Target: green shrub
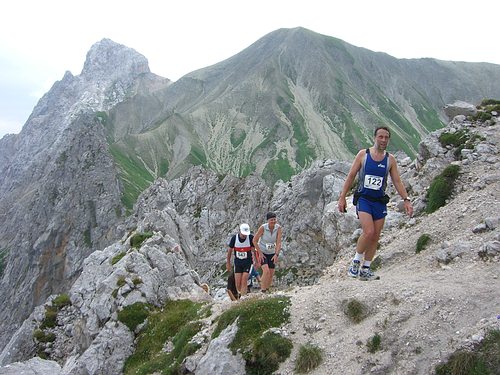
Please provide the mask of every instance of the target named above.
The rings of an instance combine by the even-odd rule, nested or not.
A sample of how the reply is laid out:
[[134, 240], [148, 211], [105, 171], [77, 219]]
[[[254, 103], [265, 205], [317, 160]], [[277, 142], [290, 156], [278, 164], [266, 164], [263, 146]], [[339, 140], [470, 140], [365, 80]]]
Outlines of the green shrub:
[[46, 353], [44, 349], [41, 348], [37, 350], [37, 356], [41, 358], [42, 359], [48, 359], [49, 357], [47, 353]]
[[454, 186], [456, 180], [458, 176], [460, 169], [458, 165], [449, 165], [441, 174], [435, 177], [431, 184], [427, 193], [427, 200], [426, 212], [431, 213], [435, 211], [446, 204], [446, 200], [451, 196]]
[[[197, 345], [189, 342], [193, 336], [200, 331], [202, 326], [200, 322], [192, 321], [199, 318], [199, 313], [204, 305], [200, 303], [195, 303], [189, 300], [178, 300], [176, 301], [170, 301], [160, 310], [155, 310], [150, 313], [148, 320], [148, 324], [144, 331], [138, 335], [135, 353], [126, 360], [124, 370], [124, 374], [144, 375], [151, 374], [155, 372], [163, 374], [177, 374], [178, 367], [185, 357], [192, 354], [198, 349]], [[165, 343], [171, 340], [174, 346], [172, 352], [168, 353], [163, 350]]]
[[485, 109], [486, 111], [491, 113], [493, 111], [500, 112], [500, 104], [496, 104], [494, 105], [489, 105], [485, 107]]
[[126, 252], [122, 252], [118, 254], [111, 259], [111, 264], [114, 265], [120, 261], [126, 254]]
[[322, 363], [323, 359], [323, 350], [318, 347], [308, 343], [308, 344], [301, 346], [299, 350], [298, 355], [295, 362], [295, 367], [294, 369], [296, 373], [306, 373], [318, 367]]
[[369, 340], [368, 338], [367, 344], [368, 352], [373, 353], [377, 352], [375, 351], [381, 350], [381, 336], [377, 333], [375, 333]]
[[483, 122], [491, 119], [492, 117], [491, 113], [482, 111], [480, 111], [472, 118], [474, 121], [478, 121]]
[[481, 358], [475, 353], [467, 351], [459, 351], [452, 354], [448, 360], [446, 364], [436, 366], [436, 375], [477, 375], [490, 374]]
[[43, 343], [51, 342], [55, 341], [56, 337], [54, 333], [51, 332], [47, 333], [40, 329], [36, 329], [33, 333], [33, 336], [38, 342]]
[[424, 250], [430, 240], [430, 236], [427, 234], [422, 234], [418, 239], [416, 245], [416, 252], [417, 254]]
[[368, 307], [363, 303], [355, 299], [348, 300], [343, 300], [343, 311], [346, 316], [354, 323], [359, 323], [367, 317], [368, 313]]
[[440, 143], [444, 147], [448, 146], [452, 146], [455, 148], [454, 155], [456, 159], [460, 159], [462, 149], [473, 149], [478, 142], [485, 139], [483, 137], [477, 134], [470, 134], [467, 129], [463, 129], [452, 133], [442, 133], [439, 138]]
[[45, 306], [45, 317], [41, 323], [40, 328], [42, 329], [49, 328], [53, 328], [56, 326], [57, 322], [57, 312], [58, 314], [57, 308], [56, 308], [52, 306]]
[[[222, 331], [238, 319], [238, 330], [232, 342], [229, 346], [233, 353], [241, 352], [247, 363], [247, 374], [270, 374], [278, 368], [280, 362], [289, 356], [292, 344], [289, 340], [278, 335], [267, 332], [270, 328], [279, 327], [288, 322], [290, 317], [289, 308], [291, 300], [287, 297], [271, 297], [273, 298], [243, 300], [223, 313], [218, 319], [217, 325], [211, 337], [216, 338]], [[267, 369], [262, 366], [265, 357], [268, 361]]]
[[120, 311], [118, 313], [118, 320], [124, 324], [133, 332], [135, 331], [136, 327], [144, 322], [148, 317], [150, 312], [150, 308], [147, 304], [139, 302], [135, 303], [125, 307]]
[[71, 305], [71, 301], [69, 296], [67, 295], [69, 294], [60, 294], [62, 295], [58, 295], [52, 302], [52, 305], [58, 309], [59, 310], [65, 306]]
[[140, 277], [135, 277], [132, 281], [134, 285], [138, 285], [144, 282], [142, 280]]
[[117, 278], [117, 282], [116, 284], [119, 288], [124, 286], [126, 284], [126, 280], [125, 276], [119, 276], [118, 280]]
[[470, 351], [460, 350], [452, 354], [449, 358], [446, 363], [437, 365], [435, 369], [436, 375], [478, 375], [499, 374], [500, 364], [500, 330], [496, 329], [488, 332], [482, 342]]
[[490, 105], [500, 105], [500, 100], [490, 99], [483, 99], [481, 103], [481, 105], [482, 107]]
[[154, 233], [150, 232], [145, 232], [147, 233], [138, 233], [132, 236], [130, 240], [130, 245], [134, 248], [140, 248], [143, 242], [148, 238], [152, 237]]
[[290, 356], [293, 345], [290, 340], [276, 333], [267, 332], [255, 341], [251, 351], [245, 352], [243, 356], [246, 362], [246, 374], [251, 375], [271, 375], [278, 369], [281, 362], [282, 362]]
[[43, 330], [39, 329], [36, 329], [33, 333], [33, 338], [34, 338], [39, 341], [42, 341], [42, 339], [44, 336], [45, 335]]
[[467, 130], [463, 129], [452, 133], [444, 132], [439, 136], [439, 140], [441, 144], [443, 147], [450, 146], [457, 147], [465, 145], [465, 144], [469, 138]]
[[255, 300], [253, 299], [244, 300], [233, 306], [219, 317], [217, 325], [211, 337], [216, 338], [222, 331], [230, 325], [238, 318], [238, 330], [233, 341], [229, 346], [235, 354], [238, 349], [242, 349], [251, 346], [256, 337], [260, 337], [268, 328], [279, 327], [289, 321], [290, 314], [289, 311], [290, 299], [285, 297], [275, 297]]

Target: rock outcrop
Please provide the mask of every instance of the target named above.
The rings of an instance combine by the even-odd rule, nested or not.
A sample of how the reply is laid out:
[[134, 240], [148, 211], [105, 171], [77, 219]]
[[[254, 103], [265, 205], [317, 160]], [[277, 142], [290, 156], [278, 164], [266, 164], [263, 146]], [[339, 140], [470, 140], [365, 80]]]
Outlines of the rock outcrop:
[[105, 126], [97, 113], [108, 110], [123, 101], [144, 75], [150, 75], [146, 59], [133, 50], [108, 40], [103, 40], [91, 47], [81, 76], [74, 76], [68, 72], [38, 103], [20, 134], [2, 139], [0, 150], [0, 230], [2, 266], [0, 284], [0, 298], [3, 302], [0, 307], [0, 349], [4, 346], [12, 333], [34, 308], [51, 294], [67, 290], [79, 275], [84, 260], [92, 251], [103, 248], [117, 238], [116, 226], [124, 212], [121, 196], [122, 186], [106, 138]]

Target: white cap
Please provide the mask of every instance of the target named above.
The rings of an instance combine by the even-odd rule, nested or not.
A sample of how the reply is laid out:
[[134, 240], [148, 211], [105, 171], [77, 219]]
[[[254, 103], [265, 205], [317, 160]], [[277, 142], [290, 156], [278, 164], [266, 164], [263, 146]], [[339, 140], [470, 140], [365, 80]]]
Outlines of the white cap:
[[248, 224], [244, 223], [243, 222], [240, 226], [240, 233], [244, 235], [249, 235], [250, 233], [250, 228]]

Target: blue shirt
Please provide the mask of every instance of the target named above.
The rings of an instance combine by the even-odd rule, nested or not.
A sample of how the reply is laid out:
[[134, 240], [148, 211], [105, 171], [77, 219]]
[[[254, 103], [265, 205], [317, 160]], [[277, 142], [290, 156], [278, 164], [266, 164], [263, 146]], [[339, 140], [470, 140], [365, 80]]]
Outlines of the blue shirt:
[[358, 186], [357, 191], [363, 196], [367, 196], [375, 198], [380, 198], [384, 196], [387, 183], [387, 178], [389, 166], [389, 155], [386, 151], [384, 158], [380, 161], [373, 160], [367, 148], [367, 152], [361, 168], [358, 175]]

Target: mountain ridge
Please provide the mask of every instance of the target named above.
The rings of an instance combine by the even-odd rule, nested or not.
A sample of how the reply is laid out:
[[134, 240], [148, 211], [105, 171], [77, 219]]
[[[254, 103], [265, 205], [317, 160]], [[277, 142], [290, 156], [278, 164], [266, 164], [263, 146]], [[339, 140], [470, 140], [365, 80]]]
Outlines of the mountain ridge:
[[[410, 154], [416, 150], [420, 135], [443, 125], [441, 109], [445, 99], [468, 98], [474, 103], [484, 96], [500, 97], [499, 88], [493, 85], [500, 71], [500, 67], [479, 65], [443, 64], [432, 61], [429, 68], [404, 62], [405, 71], [396, 60], [387, 55], [371, 54], [336, 39], [302, 29], [284, 30], [266, 35], [239, 56], [186, 76], [173, 83], [150, 72], [146, 58], [132, 49], [105, 39], [92, 46], [81, 75], [75, 76], [68, 72], [40, 100], [19, 135], [0, 138], [0, 237], [3, 268], [0, 283], [0, 296], [5, 302], [0, 308], [0, 329], [7, 333], [0, 338], [0, 348], [30, 310], [52, 293], [67, 289], [78, 275], [88, 254], [116, 240], [118, 226], [123, 224], [140, 194], [159, 177], [179, 178], [194, 165], [211, 168], [218, 177], [199, 177], [199, 183], [221, 179], [237, 195], [239, 176], [260, 176], [259, 185], [267, 193], [275, 181], [289, 181], [319, 160], [338, 157], [348, 159], [359, 146], [369, 142], [373, 126], [381, 122], [394, 124], [392, 144]], [[321, 45], [313, 60], [300, 54], [304, 47]], [[298, 226], [305, 234], [299, 245], [315, 238], [315, 230]], [[432, 83], [425, 90], [412, 88], [425, 74]], [[192, 213], [207, 217], [202, 207], [185, 205]], [[472, 80], [476, 67], [483, 87]], [[342, 163], [329, 162], [327, 168], [342, 169]], [[311, 185], [315, 190], [322, 177], [319, 173]], [[248, 74], [243, 74], [236, 61], [246, 67]], [[220, 213], [218, 220], [229, 220], [227, 214]], [[400, 71], [412, 79], [391, 73]], [[216, 228], [226, 228], [220, 223], [211, 223]], [[455, 65], [462, 68], [458, 71], [449, 70]], [[267, 46], [281, 45], [280, 51]], [[468, 72], [468, 76], [460, 78], [460, 72]], [[453, 77], [449, 90], [447, 77]], [[293, 204], [284, 200], [275, 204]], [[284, 190], [287, 182], [278, 184]], [[297, 46], [288, 43], [297, 39]]]

